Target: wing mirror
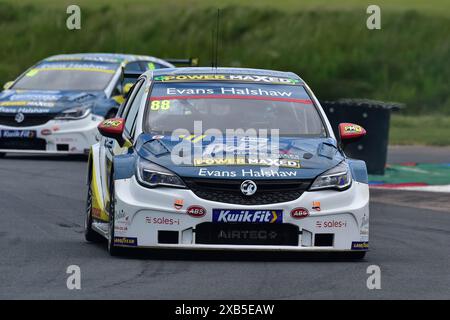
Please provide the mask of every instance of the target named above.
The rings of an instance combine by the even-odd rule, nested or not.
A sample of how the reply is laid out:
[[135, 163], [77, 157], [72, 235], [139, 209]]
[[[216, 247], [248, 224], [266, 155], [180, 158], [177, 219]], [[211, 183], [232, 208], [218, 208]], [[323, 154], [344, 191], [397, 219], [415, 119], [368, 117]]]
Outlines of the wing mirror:
[[343, 149], [349, 144], [357, 141], [366, 135], [366, 130], [362, 127], [356, 124], [350, 123], [340, 123], [339, 126], [339, 136], [341, 144]]
[[115, 140], [119, 143], [120, 146], [124, 146], [123, 145], [125, 141], [123, 137], [124, 126], [125, 124], [125, 120], [121, 118], [111, 118], [113, 119], [108, 119], [103, 121], [98, 125], [98, 129], [101, 135], [105, 137], [111, 138]]

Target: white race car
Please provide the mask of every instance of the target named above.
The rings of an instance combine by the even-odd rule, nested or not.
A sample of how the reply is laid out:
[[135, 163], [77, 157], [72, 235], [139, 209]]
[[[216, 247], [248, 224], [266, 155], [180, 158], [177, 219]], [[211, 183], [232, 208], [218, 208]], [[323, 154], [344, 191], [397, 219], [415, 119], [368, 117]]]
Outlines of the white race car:
[[149, 71], [140, 76], [115, 119], [106, 120], [98, 126], [103, 138], [90, 150], [85, 237], [89, 242], [107, 238], [109, 251], [113, 256], [128, 248], [168, 248], [209, 250], [298, 251], [340, 252], [353, 258], [363, 258], [368, 248], [369, 218], [369, 189], [365, 162], [347, 158], [343, 151], [345, 145], [365, 135], [365, 130], [356, 124], [340, 123], [340, 138], [336, 139], [324, 112], [318, 101], [304, 81], [292, 73], [250, 69], [218, 68], [180, 68]]
[[133, 55], [96, 53], [74, 54], [52, 56], [39, 62], [27, 70], [14, 81], [8, 82], [0, 94], [0, 157], [8, 153], [82, 154], [88, 153], [91, 145], [97, 142], [96, 137], [98, 124], [103, 120], [114, 116], [123, 100], [127, 89], [131, 86], [130, 79], [122, 78], [123, 70], [143, 72], [150, 69], [169, 68], [175, 67], [170, 63], [153, 57]]

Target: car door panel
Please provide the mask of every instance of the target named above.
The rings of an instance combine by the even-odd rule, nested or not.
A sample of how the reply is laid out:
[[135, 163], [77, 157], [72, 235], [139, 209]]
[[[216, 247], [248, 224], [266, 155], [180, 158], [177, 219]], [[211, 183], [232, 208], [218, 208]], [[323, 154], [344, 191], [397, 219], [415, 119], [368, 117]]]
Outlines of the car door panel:
[[[130, 139], [124, 136], [125, 142], [121, 147], [116, 140], [110, 138], [106, 138], [103, 146], [105, 154], [104, 159], [104, 165], [105, 169], [104, 176], [104, 181], [105, 185], [104, 192], [104, 201], [106, 208], [109, 208], [110, 198], [109, 190], [111, 185], [111, 181], [113, 172], [113, 160], [115, 156], [128, 152], [128, 148], [133, 145]], [[143, 85], [144, 80], [138, 80], [131, 90], [122, 112], [119, 116], [123, 118], [127, 119], [130, 110], [136, 97], [138, 92]]]

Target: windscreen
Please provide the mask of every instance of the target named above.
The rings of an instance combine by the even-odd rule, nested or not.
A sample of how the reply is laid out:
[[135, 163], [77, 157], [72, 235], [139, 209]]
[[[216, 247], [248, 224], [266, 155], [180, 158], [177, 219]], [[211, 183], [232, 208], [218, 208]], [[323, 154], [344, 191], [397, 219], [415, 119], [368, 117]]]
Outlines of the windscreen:
[[119, 67], [119, 64], [102, 62], [68, 61], [56, 61], [54, 62], [44, 62], [36, 66], [31, 69], [15, 83], [12, 89], [21, 90], [63, 90], [86, 91], [99, 91], [105, 89]]
[[155, 82], [149, 100], [144, 127], [147, 132], [158, 134], [168, 134], [177, 129], [184, 129], [194, 133], [194, 121], [201, 121], [203, 131], [210, 129], [217, 129], [224, 132], [228, 129], [241, 129], [245, 130], [256, 129], [279, 130], [279, 135], [294, 136], [326, 137], [326, 131], [316, 108], [302, 85], [265, 84], [226, 82], [217, 83], [207, 82], [187, 82], [163, 83]]

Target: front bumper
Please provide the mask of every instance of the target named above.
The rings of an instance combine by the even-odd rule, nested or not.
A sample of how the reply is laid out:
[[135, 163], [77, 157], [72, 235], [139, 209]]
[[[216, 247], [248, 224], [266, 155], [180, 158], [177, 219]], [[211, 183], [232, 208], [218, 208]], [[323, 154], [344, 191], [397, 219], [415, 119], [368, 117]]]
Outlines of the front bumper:
[[[212, 250], [301, 251], [347, 251], [368, 249], [369, 223], [369, 185], [354, 181], [349, 189], [341, 192], [330, 190], [304, 192], [301, 197], [293, 201], [268, 205], [250, 206], [236, 205], [205, 200], [198, 197], [191, 191], [185, 189], [163, 188], [148, 189], [139, 185], [134, 177], [115, 181], [116, 204], [114, 245], [126, 247], [164, 248]], [[271, 245], [263, 244], [249, 244], [244, 237], [241, 245], [239, 237], [248, 236], [249, 232], [232, 232], [228, 234], [233, 243], [216, 243], [210, 244], [198, 243], [200, 225], [218, 226], [213, 221], [213, 209], [260, 210], [282, 210], [282, 218], [281, 225], [288, 225], [298, 229], [296, 243]], [[200, 206], [206, 209], [206, 214], [200, 217], [194, 217], [187, 214], [186, 209], [191, 206]], [[299, 207], [307, 209], [310, 215], [301, 219], [295, 219], [290, 214], [293, 209]], [[183, 208], [175, 209], [174, 202], [183, 200]], [[267, 233], [252, 233], [256, 237], [267, 237]], [[234, 229], [232, 224], [220, 224], [228, 229]], [[320, 203], [320, 208], [313, 209], [313, 202]], [[270, 224], [264, 224], [268, 231], [272, 230]], [[240, 228], [253, 225], [241, 223]]]
[[89, 116], [79, 120], [51, 120], [42, 125], [25, 127], [15, 127], [0, 125], [0, 131], [5, 130], [9, 132], [14, 131], [32, 131], [36, 134], [31, 138], [17, 137], [9, 138], [0, 137], [0, 152], [5, 153], [21, 153], [44, 154], [86, 154], [91, 146], [97, 142], [96, 136], [98, 133], [97, 126], [103, 119], [102, 117], [90, 114]]

